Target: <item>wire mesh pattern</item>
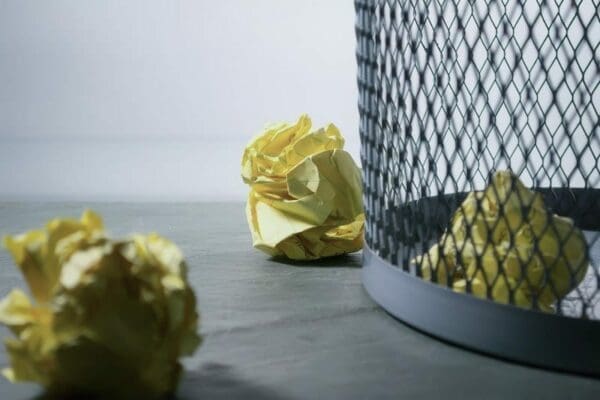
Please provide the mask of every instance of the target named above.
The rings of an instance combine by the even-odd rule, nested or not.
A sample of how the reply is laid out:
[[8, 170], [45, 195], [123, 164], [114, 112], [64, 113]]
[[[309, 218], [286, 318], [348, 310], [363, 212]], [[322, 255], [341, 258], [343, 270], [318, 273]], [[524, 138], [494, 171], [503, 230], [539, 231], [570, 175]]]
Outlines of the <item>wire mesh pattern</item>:
[[[491, 1], [455, 0], [355, 0], [361, 149], [365, 196], [367, 246], [393, 265], [429, 281], [494, 301], [577, 318], [600, 319], [600, 0], [513, 0]], [[518, 236], [526, 227], [530, 234], [526, 247], [519, 244]], [[502, 189], [494, 178], [504, 171], [511, 171]], [[539, 206], [548, 213], [536, 221], [532, 209]], [[478, 244], [466, 266], [465, 248]], [[460, 239], [454, 226], [459, 215], [463, 217]], [[495, 218], [490, 218], [490, 199], [495, 200]], [[510, 254], [516, 252], [517, 267], [509, 265]], [[466, 216], [465, 204], [471, 201], [473, 216]], [[502, 240], [495, 238], [496, 230], [504, 228]], [[481, 237], [474, 238], [476, 227]], [[518, 223], [510, 223], [516, 214]]]

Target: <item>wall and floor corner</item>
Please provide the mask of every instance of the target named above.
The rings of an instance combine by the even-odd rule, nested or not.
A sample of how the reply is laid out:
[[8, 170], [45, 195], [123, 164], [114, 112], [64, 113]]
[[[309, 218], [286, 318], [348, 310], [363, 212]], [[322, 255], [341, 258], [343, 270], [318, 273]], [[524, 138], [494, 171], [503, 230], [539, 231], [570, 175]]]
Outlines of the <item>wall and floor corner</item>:
[[347, 138], [347, 148], [358, 161], [359, 150], [353, 3], [344, 0], [326, 1], [233, 0], [223, 1], [95, 1], [82, 3], [63, 0], [53, 2], [1, 0], [0, 9], [0, 200], [244, 200], [248, 190], [239, 177], [240, 157], [245, 144], [268, 122], [295, 120], [302, 111], [310, 114], [317, 126], [333, 121]]

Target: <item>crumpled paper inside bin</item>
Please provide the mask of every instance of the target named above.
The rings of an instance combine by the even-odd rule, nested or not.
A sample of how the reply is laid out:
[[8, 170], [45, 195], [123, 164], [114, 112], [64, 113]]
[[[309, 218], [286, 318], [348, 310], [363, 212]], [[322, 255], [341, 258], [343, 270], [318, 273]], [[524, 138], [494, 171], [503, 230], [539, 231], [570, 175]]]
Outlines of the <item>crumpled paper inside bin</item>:
[[561, 217], [548, 211], [541, 194], [530, 190], [510, 171], [499, 171], [494, 175], [490, 184], [482, 192], [471, 192], [457, 209], [452, 217], [449, 227], [439, 240], [426, 253], [415, 258], [412, 262], [419, 266], [424, 279], [450, 286], [457, 292], [469, 292], [478, 297], [490, 299], [502, 303], [512, 303], [525, 308], [536, 308], [543, 311], [551, 312], [556, 301], [562, 299], [581, 282], [586, 273], [589, 264], [587, 244], [584, 236], [569, 218]]

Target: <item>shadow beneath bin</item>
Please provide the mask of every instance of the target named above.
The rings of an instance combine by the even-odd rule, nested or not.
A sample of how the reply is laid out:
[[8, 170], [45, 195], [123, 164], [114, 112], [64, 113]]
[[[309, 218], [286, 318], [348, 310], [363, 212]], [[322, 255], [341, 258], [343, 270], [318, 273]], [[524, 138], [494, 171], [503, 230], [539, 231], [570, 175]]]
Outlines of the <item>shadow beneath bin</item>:
[[336, 267], [341, 268], [362, 268], [362, 258], [361, 253], [354, 253], [352, 254], [348, 254], [323, 258], [315, 260], [293, 260], [283, 257], [271, 257], [269, 260], [276, 263], [299, 267], [319, 267], [332, 268]]
[[[242, 379], [235, 374], [230, 366], [216, 363], [208, 363], [199, 369], [194, 371], [186, 371], [181, 381], [176, 395], [166, 397], [162, 400], [218, 399], [245, 400], [251, 399], [264, 400], [290, 400], [291, 397], [278, 393], [272, 389], [254, 384]], [[45, 393], [30, 399], [34, 400], [108, 400], [87, 395], [83, 397], [81, 395], [69, 397], [63, 395], [59, 396], [54, 394]]]

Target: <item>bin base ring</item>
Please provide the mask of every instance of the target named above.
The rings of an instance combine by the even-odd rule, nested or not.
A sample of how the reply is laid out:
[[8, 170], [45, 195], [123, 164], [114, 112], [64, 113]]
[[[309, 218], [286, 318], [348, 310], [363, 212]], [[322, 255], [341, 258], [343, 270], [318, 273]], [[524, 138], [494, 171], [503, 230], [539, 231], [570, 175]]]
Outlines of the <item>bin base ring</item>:
[[565, 317], [498, 303], [469, 295], [456, 293], [448, 288], [424, 281], [387, 262], [366, 245], [363, 251], [362, 281], [366, 290], [375, 301], [394, 317], [426, 333], [461, 346], [508, 360], [564, 372], [600, 377], [600, 321]]

